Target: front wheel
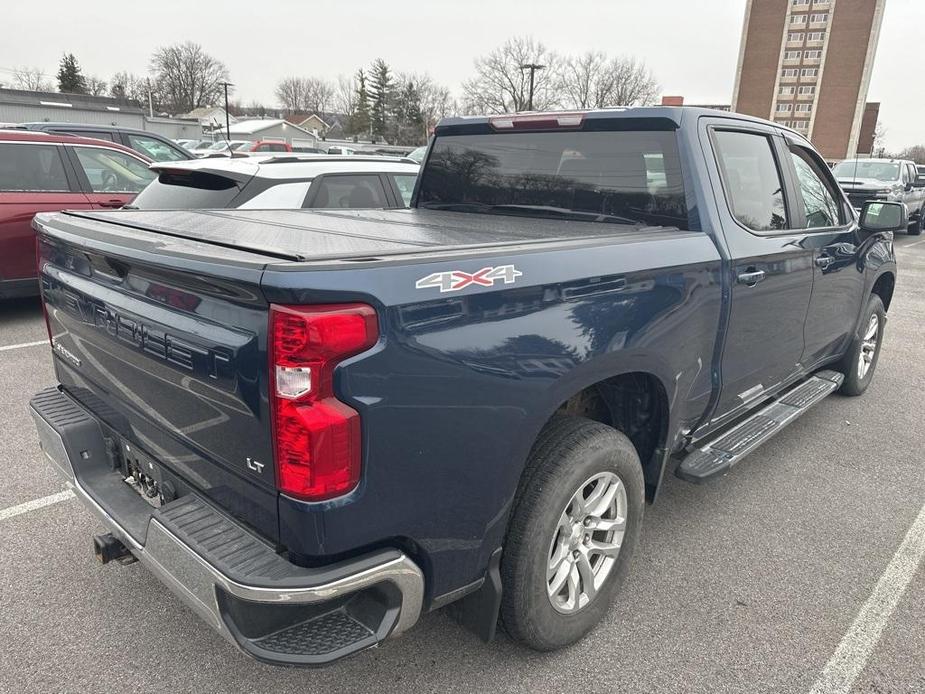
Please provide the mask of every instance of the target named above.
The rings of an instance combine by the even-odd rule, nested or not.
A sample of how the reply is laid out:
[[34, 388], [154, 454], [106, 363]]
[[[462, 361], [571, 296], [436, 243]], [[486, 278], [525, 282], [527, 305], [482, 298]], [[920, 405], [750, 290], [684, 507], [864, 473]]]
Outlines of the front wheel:
[[866, 390], [873, 378], [882, 345], [886, 320], [885, 310], [881, 298], [873, 293], [868, 301], [856, 334], [841, 364], [841, 369], [845, 376], [840, 391], [843, 395], [854, 396], [861, 395]]
[[580, 417], [558, 416], [545, 428], [533, 450], [517, 497], [502, 556], [502, 622], [511, 637], [534, 649], [548, 651], [569, 645], [587, 634], [604, 616], [625, 571], [639, 537], [644, 505], [644, 482], [640, 462], [632, 443], [621, 433], [608, 426]]
[[923, 224], [925, 224], [925, 206], [923, 206], [915, 220], [911, 222], [906, 232], [910, 235], [917, 236], [921, 234], [923, 228]]

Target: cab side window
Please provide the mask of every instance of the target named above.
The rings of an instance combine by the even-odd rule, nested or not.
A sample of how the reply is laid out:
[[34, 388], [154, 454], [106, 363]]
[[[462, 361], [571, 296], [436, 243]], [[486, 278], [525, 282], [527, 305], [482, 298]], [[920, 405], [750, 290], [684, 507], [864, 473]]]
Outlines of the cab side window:
[[730, 208], [736, 220], [749, 229], [759, 232], [771, 232], [790, 228], [783, 190], [782, 180], [773, 149], [770, 137], [759, 133], [717, 130], [714, 134], [716, 152]]
[[845, 213], [838, 194], [830, 177], [821, 170], [819, 162], [807, 149], [797, 146], [791, 146], [790, 150], [798, 181], [806, 218], [805, 228], [822, 228], [839, 226], [845, 222]]

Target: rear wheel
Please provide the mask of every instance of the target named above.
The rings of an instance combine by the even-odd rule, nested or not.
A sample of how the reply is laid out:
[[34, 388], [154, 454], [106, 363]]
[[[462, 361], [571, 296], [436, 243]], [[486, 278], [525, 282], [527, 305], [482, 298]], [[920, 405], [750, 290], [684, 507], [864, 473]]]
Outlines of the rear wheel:
[[866, 390], [873, 378], [882, 344], [886, 319], [885, 311], [881, 298], [873, 293], [869, 299], [855, 336], [850, 347], [841, 364], [841, 369], [845, 376], [840, 391], [843, 395], [855, 396], [860, 395]]
[[552, 650], [575, 642], [590, 631], [605, 614], [624, 573], [639, 536], [644, 506], [644, 484], [641, 466], [634, 447], [623, 434], [610, 427], [581, 417], [556, 417], [541, 434], [533, 450], [515, 504], [502, 557], [501, 568], [503, 586], [501, 612], [503, 625], [513, 638], [536, 650]]

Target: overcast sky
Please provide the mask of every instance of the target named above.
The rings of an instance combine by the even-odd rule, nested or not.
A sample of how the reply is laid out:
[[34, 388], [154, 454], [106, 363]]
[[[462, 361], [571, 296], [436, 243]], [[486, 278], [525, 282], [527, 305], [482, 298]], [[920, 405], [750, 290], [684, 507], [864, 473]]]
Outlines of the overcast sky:
[[[424, 71], [456, 92], [472, 72], [473, 57], [486, 53], [513, 35], [531, 35], [558, 52], [569, 53], [597, 49], [613, 54], [630, 54], [646, 60], [667, 94], [684, 95], [689, 103], [730, 103], [746, 0], [507, 0], [452, 2], [437, 0], [310, 0], [227, 0], [218, 3], [166, 0], [140, 3], [91, 0], [44, 0], [39, 8], [27, 2], [3, 3], [4, 38], [0, 45], [0, 82], [9, 82], [15, 66], [38, 66], [53, 76], [62, 52], [74, 52], [85, 73], [105, 78], [120, 70], [144, 73], [154, 47], [190, 39], [227, 64], [239, 99], [274, 103], [273, 90], [278, 78], [289, 75], [334, 77], [354, 72], [379, 56], [399, 71]], [[925, 142], [925, 82], [922, 78], [919, 41], [925, 31], [925, 0], [887, 0], [885, 17], [868, 100], [882, 102], [880, 117], [891, 150]]]

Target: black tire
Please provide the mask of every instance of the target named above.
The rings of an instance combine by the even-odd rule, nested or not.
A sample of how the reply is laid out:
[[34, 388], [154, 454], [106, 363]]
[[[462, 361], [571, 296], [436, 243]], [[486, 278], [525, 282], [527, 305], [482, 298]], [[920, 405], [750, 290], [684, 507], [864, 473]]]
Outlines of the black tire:
[[[554, 650], [574, 643], [595, 627], [605, 614], [622, 580], [639, 539], [644, 507], [644, 480], [638, 455], [628, 438], [613, 428], [581, 417], [557, 416], [544, 428], [533, 448], [516, 497], [501, 560], [502, 593], [501, 616], [503, 626], [514, 639], [531, 648], [542, 651]], [[555, 609], [547, 592], [547, 569], [552, 544], [557, 536], [560, 517], [583, 482], [600, 473], [613, 473], [621, 480], [626, 493], [626, 528], [619, 551], [604, 582], [586, 605], [575, 612], [564, 614]]]
[[922, 217], [925, 215], [925, 206], [923, 206], [916, 219], [912, 220], [907, 229], [908, 235], [917, 236], [921, 234], [923, 226], [925, 223], [925, 218]]
[[[869, 298], [855, 335], [848, 351], [842, 361], [840, 369], [845, 376], [840, 391], [843, 395], [856, 396], [863, 394], [873, 379], [883, 342], [884, 330], [886, 323], [886, 314], [881, 298], [876, 294], [872, 294]], [[870, 327], [873, 315], [877, 317], [877, 323], [876, 344], [866, 373], [862, 376], [858, 366], [865, 341], [865, 337]]]

